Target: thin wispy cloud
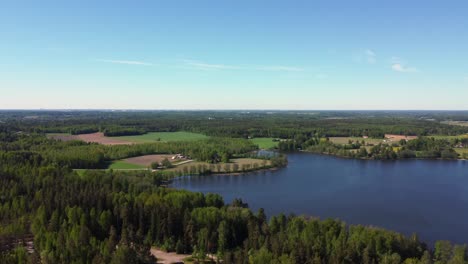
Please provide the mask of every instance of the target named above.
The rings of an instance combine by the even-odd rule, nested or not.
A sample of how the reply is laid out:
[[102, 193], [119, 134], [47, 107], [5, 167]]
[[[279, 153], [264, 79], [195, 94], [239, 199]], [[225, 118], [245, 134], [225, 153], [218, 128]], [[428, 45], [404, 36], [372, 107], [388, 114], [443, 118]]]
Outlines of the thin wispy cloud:
[[202, 70], [242, 70], [265, 71], [271, 71], [294, 72], [301, 72], [306, 70], [303, 68], [291, 66], [274, 65], [252, 66], [239, 65], [219, 64], [207, 63], [202, 61], [188, 60], [183, 60], [185, 66], [193, 69]]
[[241, 69], [237, 66], [221, 64], [212, 64], [199, 61], [188, 60], [184, 60], [186, 66], [201, 70], [226, 70]]
[[116, 64], [137, 65], [144, 66], [151, 66], [154, 64], [147, 62], [142, 61], [124, 60], [116, 60], [102, 59], [98, 59], [95, 61], [111, 63]]
[[420, 71], [416, 68], [407, 66], [407, 63], [400, 58], [398, 57], [392, 57], [391, 62], [391, 69], [397, 72], [408, 73], [413, 73], [418, 72]]

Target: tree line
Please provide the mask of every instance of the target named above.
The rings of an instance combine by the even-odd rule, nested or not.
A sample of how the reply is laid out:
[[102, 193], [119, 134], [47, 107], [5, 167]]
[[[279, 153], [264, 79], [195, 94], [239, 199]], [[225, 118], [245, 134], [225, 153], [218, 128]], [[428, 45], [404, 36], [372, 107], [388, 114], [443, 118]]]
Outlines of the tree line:
[[375, 159], [383, 160], [406, 159], [412, 159], [416, 158], [425, 159], [458, 159], [460, 155], [453, 149], [458, 143], [466, 144], [468, 139], [455, 139], [451, 140], [443, 139], [436, 139], [432, 137], [419, 137], [415, 139], [407, 141], [403, 139], [398, 142], [387, 144], [380, 143], [376, 145], [372, 145], [367, 144], [363, 141], [355, 140], [351, 140], [346, 144], [338, 144], [334, 143], [327, 138], [323, 138], [319, 136], [308, 138], [302, 136], [292, 139], [279, 142], [279, 150], [284, 151], [295, 151], [299, 149], [311, 152], [333, 155], [350, 158]]

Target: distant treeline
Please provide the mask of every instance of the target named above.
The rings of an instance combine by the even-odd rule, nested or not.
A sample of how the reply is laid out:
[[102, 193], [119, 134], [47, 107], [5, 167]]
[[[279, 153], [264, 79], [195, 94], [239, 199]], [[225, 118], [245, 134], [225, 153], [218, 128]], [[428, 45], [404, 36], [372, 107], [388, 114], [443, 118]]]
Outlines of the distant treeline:
[[122, 136], [141, 135], [146, 133], [148, 132], [144, 129], [140, 128], [118, 127], [108, 127], [103, 130], [104, 136], [113, 137], [118, 136]]
[[[0, 120], [19, 131], [44, 133], [51, 132], [77, 133], [101, 131], [111, 136], [124, 135], [135, 135], [150, 131], [161, 132], [188, 131], [202, 133], [210, 136], [247, 138], [252, 137], [270, 137], [286, 139], [290, 139], [300, 136], [311, 137], [317, 135], [324, 137], [345, 136], [367, 136], [375, 138], [383, 138], [384, 134], [414, 135], [418, 136], [439, 135], [457, 135], [463, 133], [468, 133], [468, 127], [454, 126], [440, 123], [441, 120], [463, 120], [468, 118], [468, 112], [371, 112], [367, 111], [345, 112], [317, 112], [308, 111], [270, 113], [266, 112], [204, 111], [116, 112], [96, 112], [92, 111], [70, 112], [0, 112]], [[35, 114], [38, 118], [26, 118]]]
[[111, 137], [123, 136], [140, 135], [147, 133], [146, 129], [141, 128], [127, 127], [111, 126], [103, 128], [98, 127], [94, 126], [89, 126], [83, 125], [85, 126], [64, 127], [58, 130], [58, 132], [68, 132], [73, 135], [86, 134], [92, 133], [101, 132], [106, 136]]
[[84, 126], [86, 127], [74, 127], [69, 129], [68, 132], [73, 135], [86, 134], [99, 132], [99, 128], [95, 127], [88, 127]]

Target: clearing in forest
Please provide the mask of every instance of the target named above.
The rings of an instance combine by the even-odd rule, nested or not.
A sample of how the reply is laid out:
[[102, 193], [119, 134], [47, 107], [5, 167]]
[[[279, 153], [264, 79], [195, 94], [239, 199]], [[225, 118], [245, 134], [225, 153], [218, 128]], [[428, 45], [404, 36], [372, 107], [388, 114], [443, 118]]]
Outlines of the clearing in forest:
[[426, 136], [430, 138], [440, 139], [444, 139], [448, 140], [455, 139], [459, 139], [468, 138], [468, 134], [463, 134], [459, 135], [452, 136], [442, 135], [436, 135]]
[[150, 132], [146, 134], [141, 135], [112, 137], [107, 137], [101, 132], [86, 134], [73, 135], [66, 133], [53, 133], [47, 134], [48, 137], [63, 141], [78, 140], [84, 141], [90, 143], [97, 143], [105, 145], [126, 145], [142, 143], [167, 142], [172, 141], [191, 141], [203, 139], [207, 139], [208, 136], [201, 134], [197, 133], [187, 132], [179, 131], [181, 132]]
[[329, 137], [329, 139], [332, 143], [337, 144], [349, 144], [349, 141], [357, 142], [361, 143], [363, 140], [368, 146], [368, 144], [377, 145], [380, 143], [384, 143], [383, 139], [372, 138], [354, 137]]
[[64, 141], [79, 140], [89, 143], [97, 143], [105, 145], [126, 145], [133, 144], [133, 142], [122, 140], [115, 137], [106, 137], [102, 132], [98, 132], [96, 133], [73, 135], [66, 133], [55, 133], [47, 134], [47, 137], [55, 139]]
[[203, 134], [181, 131], [177, 132], [150, 132], [142, 135], [128, 136], [111, 137], [119, 140], [132, 142], [135, 143], [152, 143], [160, 141], [162, 142], [177, 141], [191, 141], [203, 139], [207, 139], [209, 137]]
[[444, 121], [440, 123], [451, 125], [462, 126], [468, 126], [468, 121]]
[[165, 159], [167, 158], [171, 163], [176, 163], [188, 160], [184, 157], [182, 157], [178, 154], [156, 154], [154, 155], [147, 155], [128, 158], [123, 160], [124, 162], [141, 166], [148, 167], [152, 164], [150, 163], [156, 162], [160, 163]]
[[271, 149], [277, 147], [279, 142], [277, 141], [273, 141], [276, 139], [274, 138], [252, 138], [254, 139], [250, 139], [254, 144], [258, 145], [260, 149]]
[[130, 170], [141, 169], [145, 169], [148, 167], [146, 166], [145, 166], [137, 164], [133, 164], [122, 160], [118, 160], [118, 161], [111, 162], [113, 163], [107, 168], [111, 169], [122, 170]]
[[389, 134], [385, 134], [385, 141], [388, 142], [399, 142], [401, 140], [407, 140], [405, 141], [413, 140], [419, 138], [416, 136], [407, 136], [403, 135]]
[[468, 155], [468, 148], [455, 148], [455, 151], [460, 155], [463, 157], [464, 153], [466, 155]]
[[191, 255], [185, 254], [178, 254], [174, 252], [166, 252], [160, 249], [154, 247], [150, 249], [151, 253], [151, 254], [157, 258], [157, 263], [160, 264], [180, 263], [186, 263], [183, 261], [187, 258], [191, 257]]
[[110, 169], [128, 169], [126, 170], [137, 169], [149, 168], [153, 162], [161, 163], [166, 158], [175, 165], [181, 162], [185, 162], [188, 160], [179, 154], [156, 154], [152, 155], [146, 155], [133, 157], [120, 160], [113, 161], [109, 168]]

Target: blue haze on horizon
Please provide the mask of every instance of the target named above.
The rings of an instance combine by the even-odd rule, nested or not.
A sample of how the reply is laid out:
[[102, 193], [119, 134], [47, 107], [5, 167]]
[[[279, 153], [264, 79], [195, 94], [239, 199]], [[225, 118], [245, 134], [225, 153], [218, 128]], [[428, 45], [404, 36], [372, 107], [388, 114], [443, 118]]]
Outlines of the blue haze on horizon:
[[267, 1], [183, 1], [179, 0], [169, 1], [28, 1], [3, 1], [0, 8], [0, 109], [289, 109], [409, 109], [468, 110], [468, 1]]

